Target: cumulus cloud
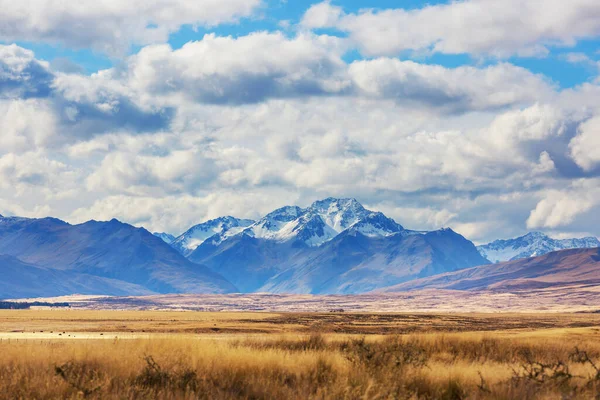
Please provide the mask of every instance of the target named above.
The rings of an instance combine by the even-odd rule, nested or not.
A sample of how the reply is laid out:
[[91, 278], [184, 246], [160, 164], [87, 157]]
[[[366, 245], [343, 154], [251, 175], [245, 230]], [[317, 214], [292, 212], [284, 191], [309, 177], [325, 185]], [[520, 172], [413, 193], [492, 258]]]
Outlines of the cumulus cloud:
[[262, 0], [200, 0], [196, 1], [178, 0], [132, 0], [128, 1], [110, 0], [84, 0], [76, 2], [67, 2], [58, 0], [20, 1], [0, 0], [0, 7], [3, 11], [0, 27], [0, 41], [32, 41], [58, 43], [77, 48], [92, 48], [112, 54], [124, 53], [131, 44], [143, 44], [165, 42], [170, 34], [180, 29], [183, 25], [202, 26], [213, 26], [223, 23], [235, 22], [242, 18], [250, 16], [262, 5]]
[[25, 152], [33, 148], [42, 148], [48, 146], [56, 134], [56, 130], [58, 126], [58, 122], [51, 103], [42, 99], [16, 99], [14, 100], [0, 100], [0, 125], [2, 128], [0, 135], [0, 155], [10, 152], [14, 152], [18, 153]]
[[110, 72], [102, 72], [89, 76], [62, 73], [53, 71], [48, 63], [36, 59], [33, 52], [15, 45], [0, 45], [0, 109], [3, 111], [0, 116], [4, 130], [0, 142], [5, 145], [0, 151], [17, 150], [27, 150], [41, 146], [59, 145], [74, 140], [84, 140], [97, 134], [120, 130], [140, 132], [156, 131], [165, 128], [173, 117], [173, 109], [167, 106], [144, 105], [134, 91], [111, 77]]
[[202, 40], [185, 44], [181, 49], [173, 50], [167, 45], [147, 46], [128, 61], [127, 79], [132, 87], [149, 93], [163, 95], [181, 93], [198, 102], [221, 104], [230, 103], [234, 104], [258, 102], [270, 97], [291, 97], [341, 93], [351, 84], [345, 76], [345, 64], [341, 59], [341, 44], [337, 38], [324, 36], [302, 35], [289, 39], [282, 34], [261, 32], [237, 38], [216, 36], [212, 34], [205, 35]]
[[580, 167], [587, 171], [597, 168], [600, 164], [600, 117], [594, 117], [580, 125], [578, 135], [572, 139], [569, 145], [571, 156]]
[[527, 222], [527, 228], [555, 228], [569, 225], [579, 216], [583, 215], [599, 205], [600, 185], [599, 179], [584, 179], [573, 182], [571, 186], [565, 190], [551, 190], [546, 192], [535, 208], [531, 212]]
[[448, 68], [388, 58], [346, 64], [342, 59], [346, 46], [345, 41], [331, 36], [304, 34], [289, 38], [280, 33], [262, 32], [236, 38], [207, 35], [200, 41], [191, 42], [176, 50], [167, 45], [147, 46], [127, 61], [124, 67], [105, 73], [114, 80], [135, 91], [140, 98], [155, 102], [158, 97], [168, 105], [184, 101], [214, 104], [244, 104], [260, 102], [272, 98], [297, 98], [315, 96], [355, 96], [392, 100], [406, 107], [427, 107], [453, 113], [492, 109], [531, 103], [535, 99], [551, 97], [554, 88], [546, 79], [525, 69], [509, 64], [501, 64], [484, 68], [467, 67]]
[[0, 188], [23, 193], [32, 187], [38, 187], [46, 194], [56, 193], [61, 191], [72, 182], [73, 172], [69, 166], [64, 163], [48, 157], [47, 155], [41, 152], [28, 152], [20, 155], [8, 154], [0, 157]]
[[300, 21], [300, 25], [305, 28], [311, 29], [326, 28], [336, 26], [343, 13], [342, 7], [332, 5], [330, 1], [325, 1], [320, 3], [312, 5], [305, 13]]
[[376, 60], [355, 62], [350, 65], [349, 72], [360, 91], [372, 96], [392, 99], [399, 103], [426, 105], [454, 111], [473, 111], [491, 108], [499, 108], [511, 105], [528, 104], [540, 98], [547, 98], [551, 96], [551, 87], [545, 79], [525, 69], [509, 64], [500, 64], [484, 68], [465, 66], [454, 68], [447, 68], [437, 65], [428, 65], [388, 58], [381, 58]]
[[50, 71], [47, 63], [35, 59], [33, 52], [13, 44], [8, 46], [0, 45], [0, 98], [19, 98], [42, 97], [48, 96], [53, 79], [53, 75]]
[[480, 56], [508, 57], [513, 55], [530, 56], [543, 56], [549, 53], [548, 47], [556, 45], [573, 46], [578, 40], [593, 37], [600, 34], [600, 6], [596, 0], [577, 0], [566, 2], [559, 0], [549, 0], [541, 2], [537, 0], [512, 0], [499, 2], [494, 0], [467, 0], [425, 7], [413, 10], [395, 9], [380, 10], [366, 9], [356, 13], [346, 14], [328, 2], [313, 5], [306, 13], [300, 25], [310, 28], [335, 28], [348, 33], [349, 37], [358, 45], [362, 53], [369, 56], [396, 55], [405, 50], [428, 51], [450, 54], [466, 53]]

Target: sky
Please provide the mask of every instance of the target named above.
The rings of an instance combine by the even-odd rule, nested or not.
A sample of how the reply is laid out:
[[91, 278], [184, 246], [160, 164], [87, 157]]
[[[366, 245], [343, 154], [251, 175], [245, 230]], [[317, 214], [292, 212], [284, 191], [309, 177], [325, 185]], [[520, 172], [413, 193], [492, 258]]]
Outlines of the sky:
[[223, 215], [254, 219], [284, 205], [305, 206], [324, 197], [354, 197], [370, 209], [381, 211], [409, 229], [428, 230], [449, 227], [478, 243], [539, 230], [559, 238], [600, 234], [600, 3], [596, 0], [466, 0], [462, 1], [374, 0], [289, 1], [279, 0], [99, 0], [19, 2], [0, 1], [0, 215], [52, 216], [74, 223], [115, 218], [151, 230], [178, 234], [195, 224]]

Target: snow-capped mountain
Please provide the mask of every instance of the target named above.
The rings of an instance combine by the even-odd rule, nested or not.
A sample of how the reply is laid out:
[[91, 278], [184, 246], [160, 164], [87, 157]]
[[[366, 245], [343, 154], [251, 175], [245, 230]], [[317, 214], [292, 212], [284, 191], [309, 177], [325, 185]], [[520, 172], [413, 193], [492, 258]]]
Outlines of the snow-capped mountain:
[[554, 251], [567, 249], [600, 247], [600, 241], [595, 237], [590, 237], [570, 239], [554, 239], [540, 232], [532, 232], [518, 238], [503, 240], [498, 240], [477, 247], [481, 255], [485, 257], [492, 262], [497, 262], [510, 261], [525, 258], [540, 256]]
[[[193, 227], [169, 244], [167, 235], [154, 235], [142, 228], [138, 228], [113, 220], [106, 222], [91, 221], [76, 226], [56, 219], [0, 218], [0, 255], [7, 256], [0, 260], [0, 273], [11, 273], [10, 288], [18, 288], [17, 293], [28, 294], [69, 293], [72, 289], [82, 293], [109, 294], [260, 292], [330, 294], [355, 294], [399, 284], [414, 279], [476, 266], [488, 263], [471, 242], [449, 228], [428, 232], [410, 231], [380, 212], [368, 211], [355, 199], [326, 198], [304, 208], [289, 206], [273, 211], [256, 222], [229, 217], [218, 218]], [[15, 291], [0, 285], [0, 290], [13, 297]], [[50, 282], [47, 288], [41, 283]]]
[[220, 235], [221, 239], [234, 235], [240, 232], [245, 228], [253, 224], [254, 220], [240, 219], [229, 216], [211, 220], [194, 226], [178, 237], [173, 239], [170, 244], [175, 249], [185, 256], [187, 256], [206, 240], [216, 235]]
[[330, 240], [349, 228], [354, 229], [367, 236], [385, 236], [395, 234], [404, 230], [402, 226], [380, 213], [367, 210], [356, 199], [342, 199], [328, 198], [315, 202], [305, 209], [290, 206], [281, 208], [269, 214], [246, 229], [242, 233], [258, 239], [263, 239], [281, 242], [293, 241], [298, 245], [302, 244], [311, 247], [317, 247]]
[[161, 239], [166, 243], [169, 244], [173, 242], [175, 240], [175, 236], [171, 234], [160, 232], [154, 232], [153, 235], [160, 238]]
[[479, 254], [472, 242], [449, 229], [427, 232], [409, 231], [384, 214], [365, 209], [357, 200], [328, 198], [314, 203], [306, 208], [289, 206], [277, 209], [236, 234], [216, 235], [200, 244], [188, 257], [191, 261], [206, 266], [225, 277], [243, 292], [265, 291], [271, 292], [316, 293], [358, 293], [395, 284], [419, 277], [485, 264], [487, 260]]

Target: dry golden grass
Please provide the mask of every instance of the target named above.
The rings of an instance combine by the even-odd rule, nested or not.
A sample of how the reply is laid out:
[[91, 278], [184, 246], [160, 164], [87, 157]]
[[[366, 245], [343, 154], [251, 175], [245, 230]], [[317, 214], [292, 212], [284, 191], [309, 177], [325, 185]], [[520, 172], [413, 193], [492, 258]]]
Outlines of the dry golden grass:
[[[600, 394], [600, 334], [595, 316], [588, 316], [588, 323], [579, 315], [510, 315], [420, 316], [413, 321], [420, 328], [410, 333], [386, 335], [361, 333], [366, 327], [378, 333], [391, 331], [394, 324], [403, 326], [405, 316], [377, 315], [336, 315], [337, 324], [319, 322], [319, 315], [261, 314], [144, 313], [41, 311], [0, 312], [0, 331], [16, 327], [22, 331], [0, 341], [0, 399], [138, 399], [417, 399], [592, 399]], [[103, 333], [122, 325], [129, 331], [146, 330], [145, 336], [122, 336], [117, 329], [99, 339], [68, 340], [66, 336], [41, 336], [32, 330], [45, 324], [45, 330], [69, 324], [70, 332]], [[216, 325], [247, 333], [205, 333]], [[460, 331], [456, 329], [456, 318], [466, 321], [472, 329]], [[441, 327], [444, 320], [450, 325], [446, 332]], [[170, 329], [163, 330], [165, 321], [171, 324]], [[479, 329], [485, 321], [489, 330]], [[200, 335], [189, 330], [198, 328]]]

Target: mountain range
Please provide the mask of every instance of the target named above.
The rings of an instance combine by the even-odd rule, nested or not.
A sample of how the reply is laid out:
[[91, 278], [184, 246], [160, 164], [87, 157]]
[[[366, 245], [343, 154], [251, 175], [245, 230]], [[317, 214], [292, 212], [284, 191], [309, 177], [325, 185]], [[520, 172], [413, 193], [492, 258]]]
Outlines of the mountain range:
[[204, 265], [222, 275], [243, 292], [300, 293], [322, 294], [326, 293], [347, 294], [359, 293], [399, 283], [415, 278], [487, 263], [471, 242], [449, 229], [423, 233], [408, 230], [383, 214], [365, 209], [360, 203], [353, 199], [339, 199], [329, 198], [314, 203], [307, 208], [293, 207], [284, 207], [274, 211], [235, 234], [228, 232], [218, 233], [207, 239], [187, 256], [191, 261]]
[[546, 235], [540, 232], [532, 232], [518, 238], [503, 240], [497, 240], [484, 245], [478, 246], [479, 252], [491, 262], [496, 262], [509, 261], [526, 258], [540, 256], [554, 251], [567, 249], [582, 248], [591, 248], [600, 247], [600, 241], [595, 237], [588, 237], [576, 239], [562, 239], [564, 240], [553, 239]]
[[572, 249], [556, 251], [541, 256], [475, 267], [416, 280], [379, 290], [383, 292], [399, 292], [423, 289], [474, 290], [508, 291], [521, 290], [547, 289], [559, 287], [600, 287], [600, 248], [594, 248], [590, 249]]
[[[194, 292], [228, 293], [238, 291], [234, 286], [218, 274], [205, 267], [192, 263], [165, 242], [142, 228], [136, 228], [113, 219], [107, 222], [90, 221], [75, 226], [54, 218], [31, 219], [15, 217], [0, 217], [0, 254], [4, 256], [1, 266], [3, 277], [6, 271], [11, 271], [13, 287], [28, 287], [32, 275], [38, 274], [41, 282], [45, 282], [36, 293], [40, 296], [78, 293], [87, 294], [136, 294]], [[19, 275], [18, 271], [29, 271], [28, 275]], [[81, 286], [70, 284], [78, 281], [86, 284]], [[6, 297], [5, 292], [0, 292], [0, 297]]]
[[595, 247], [599, 245], [595, 238], [559, 242], [537, 233], [511, 240], [498, 241], [476, 248], [473, 243], [449, 228], [428, 232], [409, 230], [382, 213], [368, 210], [354, 199], [327, 198], [315, 202], [306, 208], [287, 206], [276, 210], [255, 221], [227, 216], [208, 221], [192, 227], [177, 237], [164, 233], [152, 233], [115, 220], [103, 222], [91, 221], [76, 226], [54, 218], [32, 219], [0, 216], [0, 272], [5, 278], [0, 283], [0, 298], [54, 296], [67, 294], [140, 295], [164, 293], [235, 293], [354, 294], [382, 290], [392, 290], [435, 276], [469, 270], [473, 267], [484, 266], [503, 257], [517, 258], [550, 252], [558, 246]]

